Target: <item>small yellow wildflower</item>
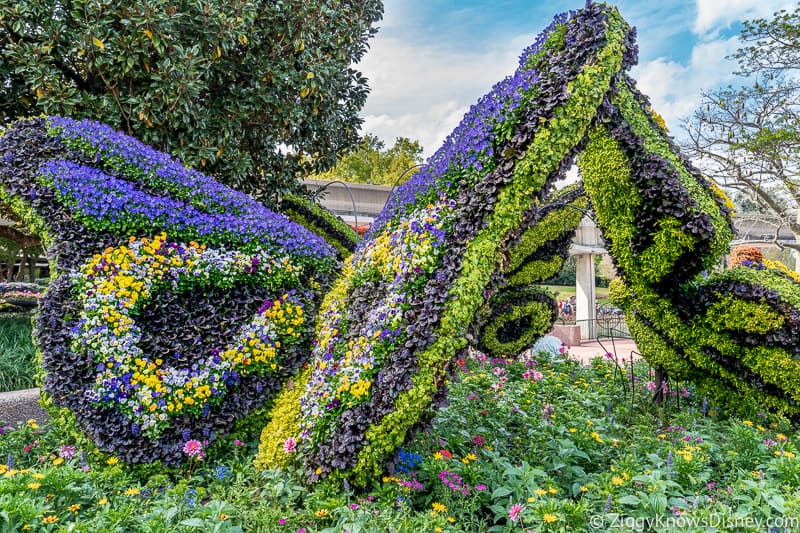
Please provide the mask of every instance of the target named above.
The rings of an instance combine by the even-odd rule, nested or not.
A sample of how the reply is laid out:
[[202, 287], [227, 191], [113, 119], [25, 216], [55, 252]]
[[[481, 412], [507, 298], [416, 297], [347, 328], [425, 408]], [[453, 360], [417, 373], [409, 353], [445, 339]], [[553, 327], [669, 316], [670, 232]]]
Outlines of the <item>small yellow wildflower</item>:
[[535, 494], [539, 496], [543, 496], [547, 494], [547, 491], [543, 489], [537, 489], [533, 492], [535, 492]]
[[557, 494], [558, 490], [558, 489], [552, 486], [551, 486], [546, 490], [551, 494]]
[[743, 420], [743, 424], [749, 427], [751, 427], [753, 426], [753, 422], [749, 420]]
[[315, 514], [318, 517], [324, 517], [328, 515], [329, 513], [328, 509], [323, 508], [316, 511]]
[[131, 487], [127, 489], [126, 488], [125, 495], [130, 496], [135, 496], [140, 494], [140, 489], [137, 487]]
[[59, 457], [54, 459], [53, 459], [52, 463], [54, 466], [58, 466], [62, 464], [64, 461], [65, 460], [61, 457]]
[[31, 477], [35, 479], [44, 479], [45, 477], [45, 475], [39, 472], [38, 472], [31, 474]]
[[103, 506], [107, 504], [108, 504], [108, 499], [104, 497], [105, 498], [101, 498], [98, 502], [98, 505]]
[[68, 509], [70, 512], [75, 513], [81, 508], [81, 504], [80, 503], [76, 503], [69, 506]]
[[28, 488], [32, 490], [36, 490], [40, 488], [41, 486], [41, 484], [37, 482], [32, 482], [27, 485]]
[[619, 476], [616, 476], [612, 477], [612, 483], [617, 486], [624, 484], [624, 480], [620, 477]]
[[115, 465], [119, 462], [118, 458], [114, 457], [111, 457], [106, 460], [107, 465], [111, 466]]
[[432, 505], [432, 509], [437, 512], [441, 513], [445, 513], [447, 510], [446, 506], [438, 502], [433, 502]]
[[51, 524], [56, 522], [58, 519], [58, 517], [54, 515], [51, 515], [47, 516], [42, 519], [43, 523], [47, 524]]
[[451, 523], [455, 523], [456, 521], [456, 519], [452, 516], [448, 516], [447, 520]]
[[550, 513], [545, 513], [542, 518], [545, 523], [552, 523], [558, 521], [558, 519], [557, 515]]
[[229, 517], [227, 514], [223, 513], [219, 515], [219, 519], [222, 521], [226, 521], [230, 518]]

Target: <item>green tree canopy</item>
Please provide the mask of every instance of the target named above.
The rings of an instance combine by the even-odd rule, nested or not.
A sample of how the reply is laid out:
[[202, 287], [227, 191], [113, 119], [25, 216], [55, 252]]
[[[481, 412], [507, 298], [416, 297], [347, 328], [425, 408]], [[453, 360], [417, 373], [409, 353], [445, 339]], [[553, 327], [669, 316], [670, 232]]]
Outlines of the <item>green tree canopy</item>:
[[739, 63], [739, 73], [751, 77], [752, 84], [741, 87], [730, 87], [704, 94], [703, 102], [686, 125], [689, 140], [682, 146], [702, 167], [703, 171], [718, 183], [734, 191], [734, 197], [749, 211], [776, 215], [778, 223], [775, 227], [786, 226], [800, 237], [800, 166], [800, 72], [800, 7], [792, 12], [780, 11], [771, 19], [758, 19], [744, 23], [740, 38], [743, 44], [733, 56]]
[[365, 78], [350, 66], [362, 57], [383, 11], [381, 0], [234, 0], [222, 2], [177, 0], [18, 0], [0, 3], [0, 119], [5, 123], [19, 117], [43, 113], [95, 119], [112, 125], [242, 191], [267, 200], [279, 191], [297, 188], [297, 178], [332, 167], [340, 154], [357, 143], [361, 120], [357, 115], [369, 93]]
[[393, 186], [402, 183], [413, 175], [413, 169], [421, 163], [423, 148], [418, 141], [402, 137], [396, 138], [394, 145], [387, 149], [384, 142], [372, 134], [366, 134], [356, 148], [340, 158], [338, 163], [333, 169], [312, 177], [316, 179], [331, 181], [338, 180], [346, 182], [366, 183]]

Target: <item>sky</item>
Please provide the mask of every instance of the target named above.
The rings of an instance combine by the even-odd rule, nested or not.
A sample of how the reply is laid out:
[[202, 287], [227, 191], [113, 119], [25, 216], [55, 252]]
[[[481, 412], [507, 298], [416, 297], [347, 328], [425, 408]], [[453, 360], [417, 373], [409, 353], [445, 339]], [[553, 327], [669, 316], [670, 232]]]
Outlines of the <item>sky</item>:
[[[361, 115], [364, 119], [362, 132], [375, 134], [391, 146], [396, 137], [408, 137], [422, 142], [425, 157], [434, 153], [470, 107], [498, 81], [513, 73], [521, 53], [550, 22], [555, 14], [583, 7], [584, 1], [490, 0], [384, 0], [384, 16], [377, 35], [370, 41], [370, 50], [356, 67], [368, 78], [371, 91]], [[662, 115], [672, 134], [680, 138], [683, 124], [701, 102], [702, 92], [747, 81], [733, 75], [737, 64], [725, 58], [738, 48], [742, 20], [769, 18], [780, 9], [793, 10], [798, 3], [782, 0], [619, 0], [615, 3], [623, 17], [638, 30], [639, 64], [631, 70], [640, 90], [650, 97], [653, 108]]]

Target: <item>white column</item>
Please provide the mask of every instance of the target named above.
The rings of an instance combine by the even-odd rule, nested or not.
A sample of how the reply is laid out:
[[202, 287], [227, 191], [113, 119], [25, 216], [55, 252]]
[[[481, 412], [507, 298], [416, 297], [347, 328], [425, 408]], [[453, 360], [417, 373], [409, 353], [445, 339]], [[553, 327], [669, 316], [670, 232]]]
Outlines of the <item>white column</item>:
[[[594, 256], [590, 254], [581, 254], [576, 257], [576, 319], [579, 323], [583, 320], [591, 320], [595, 319], [595, 279]], [[582, 324], [582, 338], [587, 338], [589, 335], [589, 329]]]

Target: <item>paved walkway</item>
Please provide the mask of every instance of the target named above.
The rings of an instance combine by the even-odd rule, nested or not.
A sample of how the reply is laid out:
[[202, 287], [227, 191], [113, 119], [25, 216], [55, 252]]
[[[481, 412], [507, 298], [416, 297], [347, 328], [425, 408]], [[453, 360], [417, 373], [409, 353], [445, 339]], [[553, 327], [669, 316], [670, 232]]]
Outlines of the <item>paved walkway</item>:
[[42, 422], [47, 419], [47, 414], [39, 405], [39, 388], [0, 393], [0, 425], [6, 424], [15, 426], [30, 419], [34, 419], [38, 422]]
[[614, 339], [607, 338], [593, 341], [585, 341], [579, 345], [569, 347], [569, 352], [571, 356], [585, 364], [588, 364], [592, 358], [605, 355], [607, 353], [616, 353], [617, 359], [621, 361], [622, 357], [628, 360], [632, 357], [636, 358], [640, 357], [635, 342], [631, 339], [616, 338]]

